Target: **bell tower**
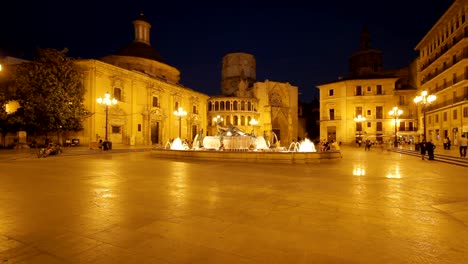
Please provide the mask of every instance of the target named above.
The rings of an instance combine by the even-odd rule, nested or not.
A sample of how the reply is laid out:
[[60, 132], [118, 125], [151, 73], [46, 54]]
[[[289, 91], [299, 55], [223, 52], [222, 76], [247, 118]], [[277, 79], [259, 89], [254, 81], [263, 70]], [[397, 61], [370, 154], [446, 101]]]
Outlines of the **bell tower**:
[[374, 75], [380, 73], [383, 69], [383, 59], [382, 52], [379, 50], [371, 48], [371, 44], [370, 35], [368, 29], [366, 25], [364, 25], [361, 35], [360, 42], [360, 46], [358, 51], [352, 54], [351, 58], [349, 60], [349, 72], [350, 76], [365, 76]]
[[240, 53], [229, 53], [223, 57], [222, 66], [222, 70], [221, 87], [222, 95], [227, 96], [234, 96], [239, 89], [239, 85], [242, 81], [243, 88], [249, 89], [253, 84], [256, 80], [256, 63], [254, 55], [238, 52]]

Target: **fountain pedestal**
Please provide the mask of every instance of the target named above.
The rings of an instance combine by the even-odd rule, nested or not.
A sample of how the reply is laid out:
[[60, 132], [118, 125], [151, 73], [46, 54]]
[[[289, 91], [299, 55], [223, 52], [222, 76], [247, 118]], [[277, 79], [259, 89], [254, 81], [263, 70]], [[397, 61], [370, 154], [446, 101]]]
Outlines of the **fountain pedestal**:
[[[224, 150], [238, 151], [249, 150], [252, 145], [255, 150], [268, 149], [268, 147], [264, 138], [260, 136], [255, 137], [245, 136], [224, 136], [223, 139], [223, 146]], [[220, 137], [218, 136], [206, 136], [203, 140], [203, 147], [208, 150], [219, 150], [221, 146]]]

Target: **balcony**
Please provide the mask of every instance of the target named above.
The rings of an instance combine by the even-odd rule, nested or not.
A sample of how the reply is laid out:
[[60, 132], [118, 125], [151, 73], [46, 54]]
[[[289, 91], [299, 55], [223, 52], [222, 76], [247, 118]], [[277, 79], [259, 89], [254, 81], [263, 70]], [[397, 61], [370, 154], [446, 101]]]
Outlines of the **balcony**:
[[[446, 66], [434, 72], [430, 73], [424, 77], [421, 81], [421, 85], [422, 85], [433, 79], [439, 75], [443, 72], [450, 68], [457, 63], [462, 60], [468, 58], [468, 53], [463, 52], [462, 56], [458, 57], [449, 65], [446, 64]], [[467, 76], [468, 74], [463, 74], [465, 75], [459, 75], [455, 81], [449, 82], [453, 84], [454, 84], [460, 81], [468, 79]], [[448, 86], [446, 83], [444, 86]]]
[[325, 117], [321, 119], [320, 118], [320, 122], [327, 121], [333, 121], [342, 120], [342, 117], [340, 116], [335, 116], [331, 118], [329, 117]]
[[416, 132], [418, 130], [417, 127], [399, 127], [397, 130], [400, 132]]
[[452, 44], [447, 44], [443, 46], [439, 52], [436, 52], [435, 56], [427, 61], [426, 63], [422, 64], [421, 69], [421, 71], [425, 70], [428, 67], [434, 62], [449, 51], [450, 49], [463, 39], [468, 37], [468, 33], [466, 32], [464, 32], [464, 33], [458, 36], [454, 37]]
[[434, 101], [436, 102], [429, 105], [425, 107], [426, 111], [430, 111], [441, 108], [447, 106], [451, 105], [464, 101], [468, 100], [468, 94], [460, 96], [458, 96], [443, 102]]

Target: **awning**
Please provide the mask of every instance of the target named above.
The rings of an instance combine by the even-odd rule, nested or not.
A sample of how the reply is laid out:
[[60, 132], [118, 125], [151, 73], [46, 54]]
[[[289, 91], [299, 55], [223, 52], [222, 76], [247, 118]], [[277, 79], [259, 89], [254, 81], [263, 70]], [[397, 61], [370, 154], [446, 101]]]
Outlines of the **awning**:
[[402, 131], [404, 132], [398, 132], [397, 135], [399, 136], [403, 136], [407, 135], [412, 136], [416, 136], [420, 134], [419, 131], [414, 131], [408, 132]]
[[395, 137], [392, 135], [367, 135], [366, 137], [374, 138], [379, 137]]

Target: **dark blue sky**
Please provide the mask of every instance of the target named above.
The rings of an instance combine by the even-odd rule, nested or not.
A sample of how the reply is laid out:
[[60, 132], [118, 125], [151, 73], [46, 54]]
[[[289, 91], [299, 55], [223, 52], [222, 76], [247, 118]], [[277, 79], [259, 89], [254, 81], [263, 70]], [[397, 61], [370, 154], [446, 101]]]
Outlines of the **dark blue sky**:
[[348, 75], [348, 59], [359, 47], [359, 39], [363, 25], [367, 24], [371, 37], [371, 46], [384, 52], [384, 69], [396, 68], [405, 66], [416, 57], [414, 48], [422, 38], [454, 1], [448, 0], [338, 1], [310, 1], [307, 5], [290, 2], [275, 4], [270, 1], [222, 1], [217, 5], [210, 5], [192, 1], [137, 1], [107, 0], [95, 1], [85, 0], [70, 4], [66, 1], [48, 0], [32, 2], [14, 1], [1, 4], [0, 27], [0, 47], [5, 55], [22, 56], [17, 52], [23, 50], [30, 51], [37, 47], [62, 49], [67, 46], [70, 57], [97, 58], [110, 54], [132, 41], [134, 36], [132, 22], [142, 10], [152, 25], [151, 44], [162, 56], [167, 63], [181, 71], [181, 84], [212, 96], [220, 93], [221, 64], [223, 55], [232, 52], [246, 52], [254, 55], [257, 63], [257, 81], [267, 80], [287, 82], [299, 87], [301, 101], [311, 101], [318, 93], [317, 85]]

